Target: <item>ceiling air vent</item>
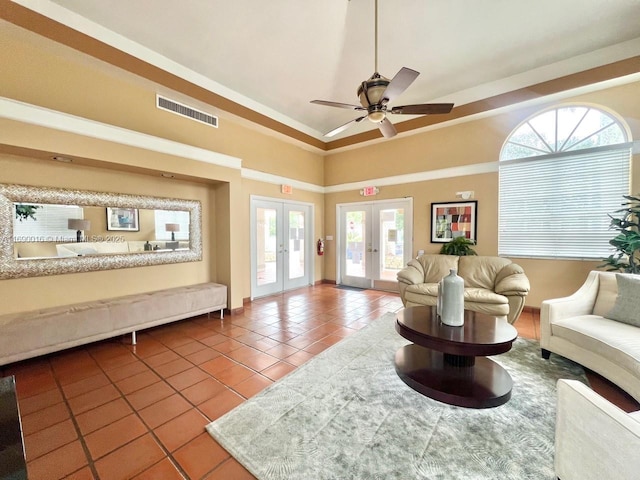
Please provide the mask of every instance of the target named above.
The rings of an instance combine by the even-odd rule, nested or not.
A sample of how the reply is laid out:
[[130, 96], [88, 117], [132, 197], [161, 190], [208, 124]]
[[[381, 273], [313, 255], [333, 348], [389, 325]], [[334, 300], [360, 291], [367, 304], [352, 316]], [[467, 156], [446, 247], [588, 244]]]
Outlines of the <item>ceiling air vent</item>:
[[159, 95], [157, 95], [157, 108], [200, 122], [218, 128], [218, 117], [203, 112], [166, 98]]

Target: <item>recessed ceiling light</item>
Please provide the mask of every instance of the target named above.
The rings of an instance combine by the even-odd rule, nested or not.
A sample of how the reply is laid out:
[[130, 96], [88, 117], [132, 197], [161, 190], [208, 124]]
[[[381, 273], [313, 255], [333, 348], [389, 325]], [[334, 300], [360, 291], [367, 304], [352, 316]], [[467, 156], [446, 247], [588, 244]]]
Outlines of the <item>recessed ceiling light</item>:
[[62, 156], [53, 156], [52, 158], [53, 160], [65, 163], [70, 163], [73, 161], [70, 158]]

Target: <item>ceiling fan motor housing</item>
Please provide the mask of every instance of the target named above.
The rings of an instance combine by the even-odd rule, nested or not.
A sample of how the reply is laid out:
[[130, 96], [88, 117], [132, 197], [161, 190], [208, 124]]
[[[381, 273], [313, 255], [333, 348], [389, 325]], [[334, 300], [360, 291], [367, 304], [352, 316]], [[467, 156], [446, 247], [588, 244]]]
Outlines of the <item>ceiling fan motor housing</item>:
[[363, 107], [367, 108], [368, 112], [368, 119], [376, 124], [385, 119], [385, 106], [381, 105], [382, 97], [386, 89], [390, 82], [390, 80], [382, 76], [376, 72], [367, 80], [361, 83], [357, 90], [357, 94]]

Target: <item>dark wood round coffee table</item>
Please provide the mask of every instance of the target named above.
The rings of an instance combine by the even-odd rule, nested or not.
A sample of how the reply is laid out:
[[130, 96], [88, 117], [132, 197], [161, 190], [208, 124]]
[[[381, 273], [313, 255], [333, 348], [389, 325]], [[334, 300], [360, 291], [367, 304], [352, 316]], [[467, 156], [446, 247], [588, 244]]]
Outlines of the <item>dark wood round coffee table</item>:
[[464, 326], [452, 327], [442, 324], [433, 307], [407, 307], [397, 314], [396, 330], [399, 334], [414, 343], [397, 350], [395, 358], [396, 370], [400, 378], [413, 389], [429, 397], [449, 404], [472, 408], [486, 408], [502, 405], [510, 399], [513, 382], [508, 372], [501, 366], [485, 356], [501, 354], [510, 350], [513, 342], [517, 337], [517, 330], [502, 317], [495, 317], [466, 310]]

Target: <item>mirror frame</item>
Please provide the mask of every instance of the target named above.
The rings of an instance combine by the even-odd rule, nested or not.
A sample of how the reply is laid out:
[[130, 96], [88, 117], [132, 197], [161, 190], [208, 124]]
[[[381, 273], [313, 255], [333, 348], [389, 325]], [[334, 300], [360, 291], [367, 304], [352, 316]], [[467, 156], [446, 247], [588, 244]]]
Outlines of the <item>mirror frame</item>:
[[[10, 184], [0, 184], [0, 279], [10, 279], [95, 271], [197, 261], [202, 260], [201, 205], [200, 201], [133, 195]], [[13, 228], [15, 216], [14, 203], [26, 202], [86, 206], [173, 210], [185, 210], [190, 212], [190, 228], [189, 235], [190, 247], [188, 251], [154, 252], [155, 251], [115, 254], [91, 255], [74, 257], [28, 258], [14, 258]]]

